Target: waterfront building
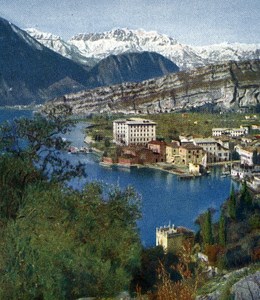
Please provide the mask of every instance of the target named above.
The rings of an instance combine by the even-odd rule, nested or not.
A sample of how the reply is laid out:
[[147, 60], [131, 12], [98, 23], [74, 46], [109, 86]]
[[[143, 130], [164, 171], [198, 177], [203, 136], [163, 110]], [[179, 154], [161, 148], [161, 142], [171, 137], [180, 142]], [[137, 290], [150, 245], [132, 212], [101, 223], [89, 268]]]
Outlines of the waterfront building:
[[210, 163], [225, 161], [228, 161], [230, 158], [230, 150], [224, 147], [213, 138], [194, 138], [193, 141], [194, 144], [202, 147], [207, 154], [207, 162]]
[[255, 165], [260, 163], [259, 155], [260, 153], [260, 148], [258, 147], [249, 147], [251, 146], [245, 147], [240, 146], [242, 145], [237, 145], [235, 148], [237, 152], [240, 156], [240, 164], [243, 165], [251, 167]]
[[166, 142], [162, 141], [154, 141], [156, 140], [148, 142], [147, 147], [150, 150], [154, 153], [156, 153], [160, 154], [160, 162], [165, 162], [166, 160]]
[[190, 163], [196, 165], [202, 164], [202, 161], [205, 154], [203, 148], [197, 145], [195, 145], [191, 143], [187, 144], [185, 144], [180, 146], [179, 149], [179, 157], [180, 161], [178, 162], [176, 161], [177, 165], [178, 163], [180, 164], [189, 165]]
[[150, 120], [138, 118], [131, 118], [127, 119], [115, 120], [113, 123], [113, 139], [116, 144], [123, 145], [145, 145], [151, 141], [156, 140], [156, 123]]
[[121, 165], [128, 165], [130, 166], [136, 164], [151, 164], [164, 161], [164, 156], [157, 152], [154, 152], [150, 149], [146, 148], [143, 146], [139, 146], [131, 145], [133, 146], [128, 146], [122, 147], [122, 152], [118, 159], [117, 163]]
[[177, 141], [176, 141], [166, 144], [166, 162], [169, 163], [174, 163], [175, 160], [178, 155], [179, 157], [179, 149], [180, 143]]
[[182, 250], [183, 243], [186, 241], [191, 241], [189, 242], [194, 243], [194, 232], [184, 227], [175, 227], [174, 225], [170, 226], [171, 225], [167, 226], [156, 228], [156, 246], [162, 246], [166, 252], [170, 252], [176, 254]]

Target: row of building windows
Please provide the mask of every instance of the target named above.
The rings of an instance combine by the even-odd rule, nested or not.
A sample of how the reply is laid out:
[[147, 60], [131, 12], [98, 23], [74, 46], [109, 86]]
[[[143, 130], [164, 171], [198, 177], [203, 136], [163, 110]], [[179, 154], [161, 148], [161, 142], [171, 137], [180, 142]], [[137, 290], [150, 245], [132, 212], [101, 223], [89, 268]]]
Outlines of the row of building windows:
[[142, 137], [151, 136], [151, 133], [145, 133], [143, 134], [135, 133], [130, 136], [132, 136], [137, 137], [135, 136], [140, 137], [141, 137], [144, 136]]
[[152, 139], [148, 138], [131, 138], [130, 141], [130, 143], [136, 142], [140, 142], [145, 143], [143, 142], [148, 142]]

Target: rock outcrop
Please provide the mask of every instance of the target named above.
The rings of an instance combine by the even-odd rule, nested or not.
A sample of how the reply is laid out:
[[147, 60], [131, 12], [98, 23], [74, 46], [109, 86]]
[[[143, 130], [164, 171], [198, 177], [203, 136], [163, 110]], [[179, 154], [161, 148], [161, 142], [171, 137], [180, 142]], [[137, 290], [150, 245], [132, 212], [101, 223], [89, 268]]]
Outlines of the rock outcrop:
[[233, 285], [231, 293], [234, 297], [235, 300], [240, 300], [238, 299], [245, 300], [255, 300], [260, 298], [260, 271], [257, 272], [246, 277], [242, 279], [235, 284]]
[[109, 111], [113, 112], [136, 113], [153, 113], [196, 110], [199, 111], [205, 110], [210, 111], [240, 111], [251, 107], [255, 108], [259, 105], [260, 97], [260, 60], [252, 60], [244, 62], [229, 62], [222, 64], [203, 67], [186, 72], [180, 72], [172, 74], [156, 79], [147, 80], [139, 83], [126, 83], [88, 90], [79, 93], [69, 94], [61, 98], [57, 98], [51, 102], [47, 102], [47, 106], [52, 104], [62, 103], [66, 103], [71, 106], [75, 114], [85, 114]]
[[[242, 300], [257, 300], [259, 299], [260, 291], [260, 271], [258, 271], [254, 273], [244, 277], [233, 284], [227, 292], [230, 296], [231, 297], [227, 299]], [[223, 292], [225, 289], [225, 284], [228, 283], [224, 280], [227, 280], [227, 275], [226, 274], [223, 278], [223, 283], [220, 279], [220, 283], [222, 282], [217, 289], [213, 292], [209, 294], [201, 296], [197, 296], [195, 300], [219, 300], [224, 299]], [[239, 270], [234, 272], [233, 273], [239, 272]], [[232, 272], [231, 274], [227, 274], [232, 276]]]

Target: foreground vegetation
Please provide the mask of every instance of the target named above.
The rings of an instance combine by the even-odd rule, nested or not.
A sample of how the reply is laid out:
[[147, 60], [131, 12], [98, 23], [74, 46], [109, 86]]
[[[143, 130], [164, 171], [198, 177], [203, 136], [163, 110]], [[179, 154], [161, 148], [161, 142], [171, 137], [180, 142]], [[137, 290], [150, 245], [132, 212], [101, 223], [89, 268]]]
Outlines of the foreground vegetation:
[[73, 190], [67, 187], [66, 183], [71, 177], [84, 175], [84, 165], [72, 166], [57, 154], [68, 144], [62, 140], [57, 132], [65, 132], [71, 124], [66, 118], [53, 116], [46, 118], [38, 116], [31, 120], [22, 119], [2, 126], [0, 132], [1, 155], [0, 160], [0, 231], [1, 235], [0, 248], [0, 299], [72, 299], [89, 296], [113, 296], [123, 290], [128, 289], [133, 271], [139, 264], [140, 243], [135, 221], [140, 217], [140, 204], [139, 199], [130, 187], [123, 191], [116, 187], [108, 188], [94, 182], [89, 184], [81, 191]]

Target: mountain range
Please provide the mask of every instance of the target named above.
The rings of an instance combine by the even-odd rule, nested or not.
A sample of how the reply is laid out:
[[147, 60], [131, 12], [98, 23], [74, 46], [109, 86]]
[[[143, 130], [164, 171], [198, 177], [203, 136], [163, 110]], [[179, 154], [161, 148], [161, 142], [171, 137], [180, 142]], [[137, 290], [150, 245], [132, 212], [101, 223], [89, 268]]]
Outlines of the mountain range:
[[123, 29], [115, 29], [107, 32], [99, 33], [78, 34], [74, 36], [66, 42], [59, 37], [48, 33], [44, 33], [34, 29], [28, 29], [30, 35], [46, 46], [59, 53], [76, 61], [82, 61], [84, 56], [87, 64], [91, 65], [111, 55], [116, 55], [124, 53], [149, 51], [150, 52], [156, 52], [173, 61], [181, 70], [185, 70], [210, 64], [216, 64], [231, 60], [238, 61], [260, 58], [260, 44], [225, 43], [214, 45], [196, 47], [182, 44], [176, 40], [166, 35], [151, 31]]
[[[146, 52], [138, 53], [128, 53], [118, 56], [107, 57], [99, 62], [93, 67], [87, 65], [89, 61], [82, 56], [74, 46], [69, 46], [57, 38], [54, 44], [60, 43], [60, 49], [63, 56], [56, 52], [46, 47], [31, 36], [26, 32], [4, 19], [0, 18], [0, 105], [29, 104], [33, 102], [38, 103], [43, 103], [44, 101], [64, 94], [109, 84], [115, 84], [127, 81], [134, 81], [136, 82], [178, 71], [179, 69], [174, 63], [159, 54]], [[71, 56], [75, 57], [76, 54], [77, 59], [72, 60]]]
[[211, 65], [191, 70], [187, 72], [182, 71], [164, 76], [156, 79], [152, 79], [136, 83], [123, 83], [119, 85], [107, 86], [66, 95], [51, 102], [46, 102], [46, 108], [55, 105], [65, 103], [71, 107], [74, 114], [102, 113], [103, 112], [143, 114], [165, 113], [179, 111], [192, 111], [225, 112], [229, 111], [238, 112], [244, 112], [250, 109], [255, 111], [259, 110], [260, 102], [260, 60], [252, 60], [248, 61], [237, 62], [231, 61], [216, 65]]
[[[116, 108], [108, 101], [105, 106], [112, 110], [125, 105], [126, 101], [135, 111], [138, 106], [140, 111], [148, 111], [147, 104], [143, 108], [140, 103], [148, 103], [154, 112], [171, 110], [187, 107], [199, 106], [197, 102], [204, 103], [218, 102], [227, 108], [241, 107], [241, 105], [259, 104], [259, 45], [226, 44], [204, 47], [194, 47], [182, 45], [172, 38], [153, 32], [147, 32], [140, 30], [119, 29], [104, 33], [80, 34], [75, 36], [67, 42], [56, 36], [39, 32], [31, 29], [26, 32], [4, 19], [0, 18], [0, 105], [29, 104], [33, 102], [42, 103], [49, 99], [61, 96], [65, 99], [81, 98], [81, 103], [92, 98], [92, 105], [94, 109], [100, 110], [97, 100], [105, 104], [107, 96], [120, 105]], [[135, 103], [131, 103], [132, 98], [141, 100]], [[220, 61], [217, 65], [208, 65]], [[172, 76], [176, 71], [178, 75]], [[87, 100], [84, 95], [89, 95]], [[171, 104], [164, 105], [167, 101]], [[231, 58], [234, 62], [228, 62]]]

